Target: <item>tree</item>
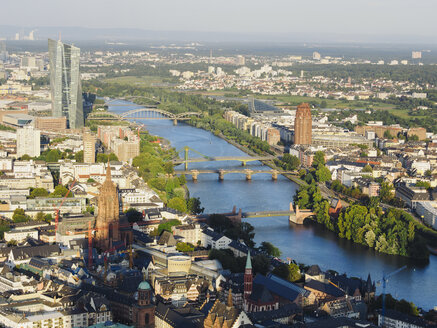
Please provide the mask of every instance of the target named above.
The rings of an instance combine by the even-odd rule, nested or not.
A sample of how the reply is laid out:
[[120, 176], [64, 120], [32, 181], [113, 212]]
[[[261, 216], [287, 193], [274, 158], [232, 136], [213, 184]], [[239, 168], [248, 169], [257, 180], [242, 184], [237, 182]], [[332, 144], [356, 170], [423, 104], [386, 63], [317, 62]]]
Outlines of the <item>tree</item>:
[[177, 197], [170, 199], [167, 204], [168, 207], [176, 210], [182, 213], [186, 213], [187, 211], [187, 205], [186, 201], [183, 198]]
[[326, 100], [322, 100], [320, 104], [320, 107], [323, 108], [327, 108], [327, 104]]
[[394, 189], [390, 182], [382, 182], [381, 185], [379, 193], [380, 193], [380, 197], [383, 202], [387, 202], [391, 200], [393, 197], [393, 191]]
[[46, 156], [46, 162], [58, 162], [59, 158], [60, 158], [60, 154], [58, 150], [54, 149], [51, 149]]
[[278, 257], [281, 255], [281, 251], [271, 243], [269, 242], [263, 241], [265, 242], [262, 242], [260, 247], [259, 248], [261, 251], [269, 255], [274, 257]]
[[46, 189], [42, 188], [36, 188], [32, 190], [29, 197], [31, 199], [33, 199], [37, 197], [46, 197], [50, 194], [49, 193]]
[[111, 153], [110, 155], [109, 153], [108, 159], [109, 157], [109, 161], [117, 161], [119, 160], [117, 156], [113, 153]]
[[373, 171], [372, 167], [368, 164], [362, 169], [362, 172], [373, 172]]
[[194, 247], [192, 244], [182, 242], [178, 242], [176, 245], [176, 249], [181, 252], [189, 252], [194, 251], [195, 248]]
[[20, 222], [26, 222], [30, 220], [30, 219], [25, 213], [24, 209], [18, 208], [16, 209], [15, 209], [12, 217], [13, 221], [17, 223]]
[[201, 206], [201, 202], [199, 197], [195, 198], [196, 197], [192, 197], [188, 199], [187, 204], [187, 208], [189, 212], [190, 213], [194, 215], [200, 214], [204, 212], [204, 208], [202, 207]]
[[291, 264], [282, 264], [276, 267], [272, 272], [274, 274], [282, 278], [291, 282], [293, 282], [297, 281], [301, 279], [301, 275], [300, 270], [298, 265], [294, 263], [289, 263]]
[[314, 154], [312, 166], [316, 168], [320, 166], [321, 165], [325, 166], [325, 155], [323, 151], [318, 151]]
[[18, 244], [18, 242], [16, 240], [12, 239], [11, 239], [7, 244], [8, 247], [17, 246]]
[[268, 257], [266, 255], [262, 254], [258, 254], [258, 255], [252, 257], [252, 265], [254, 273], [255, 274], [259, 273], [265, 276], [268, 272], [270, 267], [270, 261]]
[[319, 182], [323, 182], [330, 181], [332, 176], [331, 173], [327, 167], [323, 165], [319, 165], [315, 173], [316, 175], [316, 180]]
[[21, 157], [22, 162], [23, 161], [27, 161], [31, 160], [31, 157], [29, 155], [25, 154], [22, 156]]
[[387, 130], [383, 133], [385, 134], [383, 135], [385, 139], [393, 139], [393, 137], [390, 132], [391, 131]]
[[166, 230], [167, 231], [171, 232], [172, 230], [172, 226], [176, 226], [181, 224], [181, 221], [180, 221], [176, 219], [171, 219], [173, 220], [164, 220], [166, 221], [160, 224], [159, 223], [158, 230], [158, 235], [160, 235], [162, 231]]
[[417, 181], [415, 185], [417, 187], [422, 187], [426, 189], [430, 189], [431, 187], [431, 186], [430, 182], [426, 181]]
[[142, 221], [143, 217], [142, 213], [138, 211], [134, 208], [129, 208], [126, 212], [126, 216], [129, 222], [132, 223], [140, 221]]
[[427, 177], [431, 177], [432, 175], [432, 171], [431, 170], [427, 170], [426, 172], [425, 170], [425, 176]]
[[38, 212], [35, 218], [36, 221], [44, 221], [44, 213], [42, 212]]
[[300, 166], [300, 162], [298, 158], [296, 156], [288, 154], [284, 154], [282, 158], [283, 165], [283, 169], [288, 170], [295, 170]]
[[51, 214], [46, 214], [44, 217], [43, 221], [47, 222], [48, 223], [52, 222], [53, 220], [53, 218]]
[[57, 186], [56, 186], [54, 191], [49, 195], [49, 197], [54, 198], [62, 198], [66, 196], [67, 194], [68, 193], [68, 198], [69, 197], [73, 197], [72, 193], [70, 192], [69, 194], [68, 191], [68, 190], [65, 186], [59, 185]]
[[107, 163], [108, 159], [108, 155], [102, 153], [98, 153], [96, 157], [96, 162], [101, 163]]
[[85, 162], [84, 161], [84, 153], [82, 149], [81, 151], [77, 152], [74, 156], [74, 157], [76, 161], [76, 162], [81, 163]]

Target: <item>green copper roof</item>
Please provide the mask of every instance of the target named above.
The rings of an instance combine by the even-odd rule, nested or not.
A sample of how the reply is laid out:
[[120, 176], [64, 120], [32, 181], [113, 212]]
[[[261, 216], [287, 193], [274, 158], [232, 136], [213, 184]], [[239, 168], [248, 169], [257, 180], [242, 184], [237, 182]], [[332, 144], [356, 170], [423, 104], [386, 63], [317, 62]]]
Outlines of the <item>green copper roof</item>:
[[141, 290], [147, 290], [151, 289], [151, 288], [150, 284], [146, 281], [143, 281], [139, 284], [138, 289]]
[[247, 259], [246, 263], [246, 267], [244, 268], [248, 269], [252, 269], [251, 258], [250, 251], [248, 251]]

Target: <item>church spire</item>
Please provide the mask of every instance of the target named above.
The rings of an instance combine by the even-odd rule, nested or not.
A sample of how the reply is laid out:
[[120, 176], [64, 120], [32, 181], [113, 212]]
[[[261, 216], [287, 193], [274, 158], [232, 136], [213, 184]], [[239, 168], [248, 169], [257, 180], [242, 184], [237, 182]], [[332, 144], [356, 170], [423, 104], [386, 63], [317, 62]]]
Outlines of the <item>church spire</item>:
[[227, 301], [227, 306], [229, 307], [233, 307], [232, 289], [230, 287]]
[[111, 181], [111, 171], [109, 157], [108, 158], [108, 159], [106, 171], [106, 181]]
[[250, 251], [249, 249], [246, 262], [246, 266], [245, 269], [252, 269], [251, 258]]

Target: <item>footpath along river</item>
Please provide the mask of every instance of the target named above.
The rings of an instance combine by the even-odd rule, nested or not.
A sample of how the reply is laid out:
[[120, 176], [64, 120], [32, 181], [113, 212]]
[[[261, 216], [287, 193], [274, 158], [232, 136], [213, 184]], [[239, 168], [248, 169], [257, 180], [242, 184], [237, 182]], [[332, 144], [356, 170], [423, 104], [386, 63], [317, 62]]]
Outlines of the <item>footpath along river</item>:
[[[258, 245], [263, 241], [270, 241], [282, 251], [282, 258], [290, 257], [296, 261], [307, 265], [318, 264], [322, 270], [332, 269], [338, 272], [365, 279], [369, 273], [374, 280], [381, 279], [383, 272], [389, 273], [404, 265], [409, 267], [389, 280], [386, 291], [397, 298], [404, 298], [427, 310], [437, 306], [437, 256], [431, 256], [429, 264], [418, 264], [409, 259], [379, 254], [362, 246], [338, 238], [331, 232], [308, 220], [302, 225], [289, 224], [288, 217], [249, 218], [247, 221], [255, 227], [255, 240]], [[248, 182], [243, 174], [226, 174], [224, 181], [219, 182], [216, 174], [199, 175], [198, 182], [192, 182], [189, 175], [187, 185], [191, 197], [199, 197], [206, 213], [217, 213], [230, 212], [235, 204], [244, 211], [287, 210], [298, 186], [281, 175], [275, 183], [269, 174], [252, 175], [252, 181]], [[247, 156], [245, 153], [209, 132], [179, 122], [177, 126], [173, 126], [173, 122], [169, 120], [145, 120], [137, 119], [138, 123], [144, 124], [147, 130], [153, 135], [160, 136], [170, 141], [171, 145], [177, 149], [187, 146], [209, 156]], [[189, 169], [219, 169], [242, 168], [238, 162], [202, 162], [189, 164]], [[133, 103], [131, 107], [108, 106], [110, 111], [122, 112], [137, 108]], [[259, 162], [249, 162], [246, 167], [258, 170], [270, 170]], [[113, 104], [129, 104], [123, 101], [114, 101]], [[379, 287], [377, 293], [382, 292]], [[184, 169], [180, 166], [175, 169]]]

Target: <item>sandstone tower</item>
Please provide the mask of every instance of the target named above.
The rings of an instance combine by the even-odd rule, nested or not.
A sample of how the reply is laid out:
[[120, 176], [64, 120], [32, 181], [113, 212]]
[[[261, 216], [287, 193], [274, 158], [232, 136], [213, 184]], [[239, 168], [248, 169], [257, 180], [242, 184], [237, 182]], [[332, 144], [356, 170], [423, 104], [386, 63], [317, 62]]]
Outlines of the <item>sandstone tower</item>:
[[106, 172], [106, 179], [100, 189], [100, 193], [98, 197], [98, 213], [96, 221], [96, 246], [104, 251], [108, 250], [112, 247], [113, 243], [119, 241], [120, 237], [119, 230], [119, 203], [117, 187], [111, 180], [111, 168], [108, 160]]
[[312, 137], [312, 122], [311, 111], [310, 107], [308, 103], [301, 103], [297, 108], [294, 126], [294, 144], [301, 145], [311, 145]]

